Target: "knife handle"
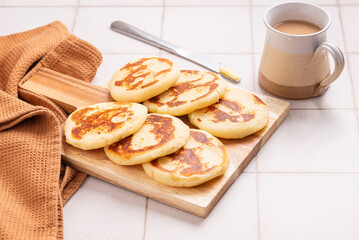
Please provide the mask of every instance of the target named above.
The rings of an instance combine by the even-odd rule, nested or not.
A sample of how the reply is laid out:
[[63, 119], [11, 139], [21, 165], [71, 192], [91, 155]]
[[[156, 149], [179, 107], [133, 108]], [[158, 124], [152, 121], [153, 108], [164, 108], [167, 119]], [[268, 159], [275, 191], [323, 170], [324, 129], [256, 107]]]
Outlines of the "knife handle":
[[152, 35], [137, 28], [131, 25], [121, 21], [116, 21], [111, 24], [111, 29], [118, 32], [149, 44], [163, 49], [170, 52], [175, 53], [177, 54], [179, 49], [181, 49], [177, 46], [172, 44]]

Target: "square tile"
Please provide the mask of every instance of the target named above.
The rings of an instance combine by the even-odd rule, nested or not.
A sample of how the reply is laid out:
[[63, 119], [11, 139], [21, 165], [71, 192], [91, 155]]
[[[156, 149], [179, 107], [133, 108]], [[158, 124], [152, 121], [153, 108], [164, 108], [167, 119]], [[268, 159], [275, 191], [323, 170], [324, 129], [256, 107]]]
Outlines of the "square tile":
[[0, 6], [76, 6], [78, 1], [79, 0], [50, 0], [52, 1], [46, 0], [0, 0]]
[[165, 10], [163, 32], [163, 39], [172, 43], [187, 49], [205, 52], [220, 53], [251, 52], [251, 46], [250, 15], [249, 7], [208, 7], [194, 8], [172, 7], [167, 7]]
[[[334, 82], [333, 82], [324, 95], [316, 98], [312, 98], [301, 100], [293, 100], [283, 99], [291, 104], [291, 109], [304, 108], [308, 109], [333, 108], [353, 108], [354, 106], [353, 93], [352, 95], [350, 76], [347, 62], [346, 65], [342, 73], [338, 79]], [[261, 57], [258, 53], [255, 57], [255, 91], [268, 95], [275, 97], [267, 92], [259, 86], [258, 79], [258, 74]]]
[[339, 0], [339, 4], [344, 5], [359, 5], [359, 0]]
[[[158, 49], [134, 39], [113, 31], [109, 28], [112, 22], [118, 20], [124, 21], [153, 35], [159, 37], [161, 30], [162, 7], [98, 7], [94, 8], [90, 7], [80, 7], [78, 11], [74, 32], [75, 35], [88, 41], [100, 49], [101, 52], [106, 53], [158, 53]], [[146, 16], [145, 22], [142, 17], [138, 16]]]
[[249, 240], [253, 239], [258, 240], [257, 215], [256, 174], [252, 174], [244, 173], [237, 179], [207, 218], [204, 219], [176, 209], [155, 201], [149, 200], [147, 217], [146, 232], [145, 240], [154, 240], [169, 239], [173, 240], [180, 239], [209, 239], [244, 239]]
[[[0, 30], [0, 35], [7, 35], [20, 32], [25, 31], [39, 27], [50, 23], [54, 21], [58, 20], [67, 26], [71, 31], [73, 22], [75, 15], [75, 7], [61, 7], [55, 8], [49, 7], [35, 8], [29, 7], [23, 8], [19, 7], [13, 8], [4, 7], [0, 9], [0, 22], [4, 23]], [[20, 16], [27, 16], [25, 17], [18, 17]]]
[[[254, 52], [259, 53], [263, 51], [265, 40], [266, 29], [263, 20], [265, 13], [270, 7], [253, 7], [253, 32]], [[339, 8], [336, 6], [322, 6], [323, 9], [327, 11], [331, 18], [331, 25], [327, 33], [327, 40], [337, 45], [344, 51], [344, 46], [343, 33], [342, 28], [340, 23]]]
[[167, 6], [246, 6], [250, 5], [250, 1], [248, 0], [226, 0], [218, 1], [198, 0], [165, 0], [166, 7]]
[[117, 0], [80, 0], [80, 6], [135, 6], [133, 5], [140, 6], [162, 6], [164, 0]]
[[329, 15], [331, 19], [331, 24], [327, 32], [327, 41], [328, 41], [335, 44], [343, 51], [346, 49], [344, 47], [345, 43], [343, 37], [344, 33], [343, 32], [343, 28], [341, 22], [340, 15], [340, 11], [339, 7], [335, 6], [322, 6], [323, 9], [326, 10]]
[[285, 240], [289, 239], [294, 240], [316, 240], [320, 239], [333, 240], [352, 240], [359, 239], [359, 230], [358, 226], [359, 220], [359, 191], [359, 174], [259, 174], [258, 182], [259, 188], [260, 222], [260, 235], [262, 240]]
[[359, 12], [359, 6], [342, 6], [341, 9], [341, 14], [343, 22], [343, 27], [345, 36], [346, 46], [348, 52], [359, 52], [359, 46], [358, 44], [359, 40], [359, 36], [358, 21], [356, 21], [358, 12]]
[[144, 230], [146, 198], [111, 184], [92, 177], [88, 177], [82, 186], [74, 196], [69, 201], [64, 207], [64, 234], [66, 239], [86, 239], [90, 240], [103, 239], [142, 239]]
[[257, 157], [254, 157], [248, 165], [244, 170], [243, 173], [256, 173], [257, 171]]
[[359, 108], [359, 81], [358, 83], [359, 75], [359, 67], [358, 69], [359, 63], [359, 54], [348, 54], [349, 60], [348, 58], [347, 64], [349, 64], [351, 73], [353, 87], [354, 89], [354, 96], [356, 103], [356, 107]]
[[[337, 5], [336, 0], [301, 0], [300, 2], [302, 2], [319, 5]], [[252, 2], [254, 6], [259, 5], [267, 5], [269, 6], [284, 2], [282, 1], [283, 0], [252, 0]], [[297, 2], [299, 1], [294, 0], [290, 0], [288, 1], [284, 1], [287, 2]]]
[[354, 110], [291, 110], [288, 117], [277, 130], [258, 154], [257, 161], [258, 172], [359, 172], [359, 146], [358, 127]]
[[212, 54], [213, 57], [220, 60], [222, 66], [228, 67], [240, 76], [241, 80], [238, 84], [232, 81], [227, 81], [229, 86], [232, 87], [237, 87], [242, 88], [253, 91], [254, 89], [253, 67], [252, 60], [252, 55], [250, 54], [226, 54], [228, 55], [220, 54]]

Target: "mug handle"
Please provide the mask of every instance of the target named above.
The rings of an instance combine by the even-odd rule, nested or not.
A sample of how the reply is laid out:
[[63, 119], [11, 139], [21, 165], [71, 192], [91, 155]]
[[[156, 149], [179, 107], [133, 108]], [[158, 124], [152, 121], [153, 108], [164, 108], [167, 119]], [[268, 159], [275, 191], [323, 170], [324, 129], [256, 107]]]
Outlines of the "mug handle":
[[313, 96], [321, 96], [327, 89], [329, 85], [339, 77], [342, 72], [344, 68], [345, 63], [344, 56], [342, 52], [335, 44], [328, 42], [324, 42], [315, 50], [315, 55], [322, 53], [327, 50], [333, 58], [334, 60], [335, 65], [334, 70], [331, 74], [322, 81], [321, 81], [319, 85], [316, 89]]

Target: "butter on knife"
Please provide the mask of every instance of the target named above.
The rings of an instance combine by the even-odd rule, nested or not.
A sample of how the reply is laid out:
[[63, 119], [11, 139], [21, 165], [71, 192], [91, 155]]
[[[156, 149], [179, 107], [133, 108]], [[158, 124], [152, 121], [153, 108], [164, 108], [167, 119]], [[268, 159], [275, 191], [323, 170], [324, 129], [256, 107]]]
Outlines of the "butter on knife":
[[220, 66], [219, 71], [221, 74], [235, 81], [236, 82], [240, 82], [241, 79], [240, 79], [239, 75], [235, 73], [235, 72], [230, 69], [229, 68]]

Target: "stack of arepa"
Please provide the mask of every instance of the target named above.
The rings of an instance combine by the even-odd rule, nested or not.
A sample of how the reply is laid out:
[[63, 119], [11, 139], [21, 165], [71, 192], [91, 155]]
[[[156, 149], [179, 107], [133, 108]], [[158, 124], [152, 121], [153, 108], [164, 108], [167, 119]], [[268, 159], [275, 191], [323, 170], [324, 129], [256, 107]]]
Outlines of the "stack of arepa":
[[[268, 108], [264, 102], [255, 95], [245, 90], [234, 88], [229, 88], [220, 75], [210, 72], [191, 70], [182, 70], [173, 62], [164, 58], [152, 57], [139, 59], [128, 63], [114, 74], [110, 82], [109, 88], [112, 98], [117, 101], [97, 104], [78, 109], [69, 116], [64, 126], [66, 141], [71, 145], [86, 150], [102, 148], [110, 160], [119, 165], [131, 165], [142, 164], [143, 168], [147, 175], [164, 184], [179, 187], [191, 187], [201, 184], [225, 173], [229, 163], [229, 158], [226, 148], [216, 137], [231, 139], [243, 138], [260, 130], [266, 126], [269, 118]], [[189, 120], [192, 124], [200, 129], [190, 129], [188, 125], [175, 116], [188, 115]]]

